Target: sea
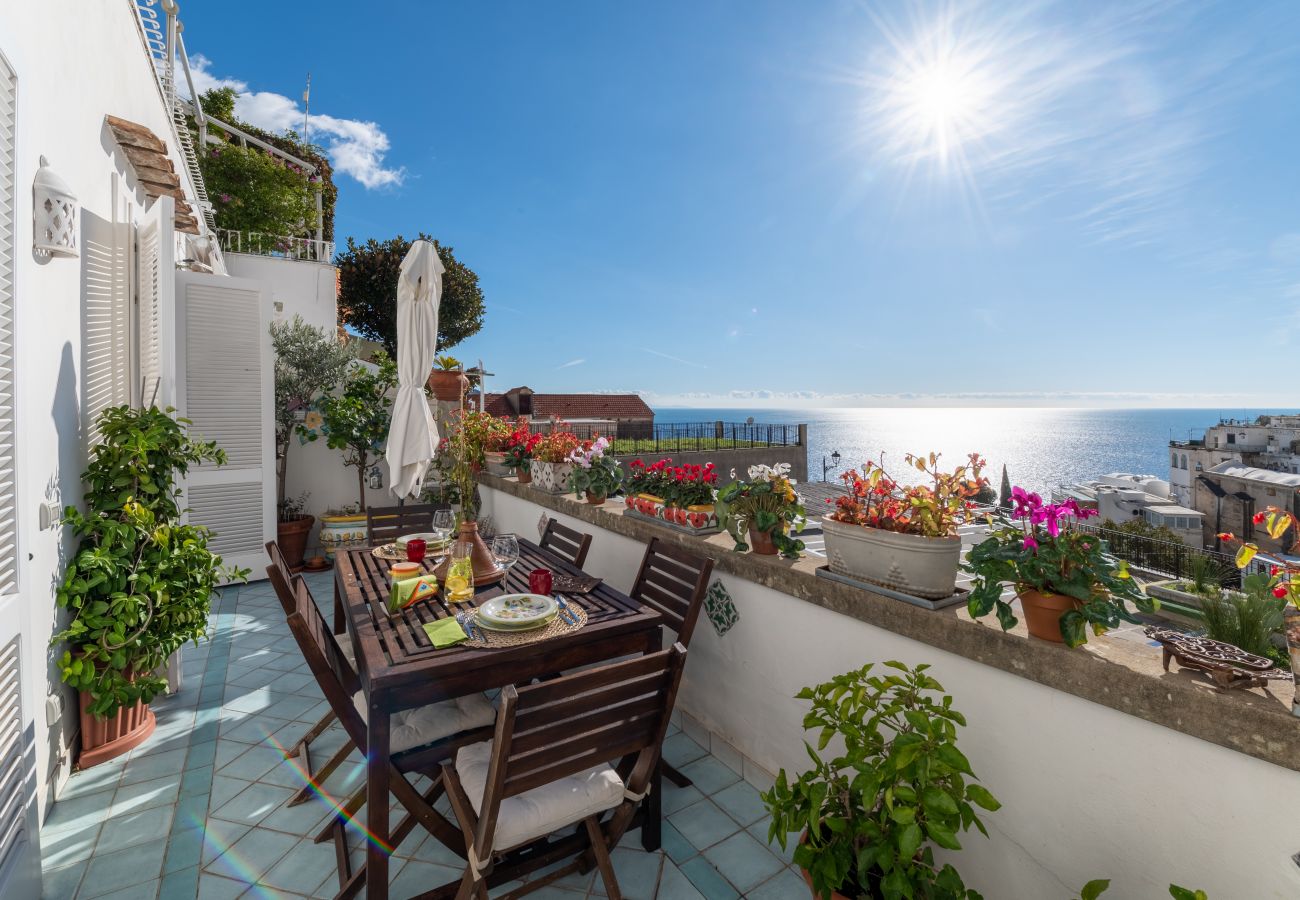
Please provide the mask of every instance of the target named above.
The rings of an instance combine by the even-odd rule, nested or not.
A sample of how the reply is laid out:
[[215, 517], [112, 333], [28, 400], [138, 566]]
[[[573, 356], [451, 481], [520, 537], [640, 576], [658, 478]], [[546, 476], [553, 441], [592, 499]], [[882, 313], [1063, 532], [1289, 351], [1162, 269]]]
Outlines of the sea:
[[[656, 408], [656, 424], [722, 421], [809, 425], [808, 479], [822, 481], [824, 460], [828, 479], [868, 460], [879, 462], [899, 481], [914, 482], [919, 475], [904, 463], [906, 453], [940, 453], [944, 467], [956, 467], [971, 453], [978, 453], [989, 463], [985, 473], [996, 490], [1004, 463], [1012, 483], [1043, 493], [1063, 484], [1117, 472], [1169, 477], [1169, 441], [1203, 437], [1204, 429], [1224, 419], [1251, 420], [1262, 414], [1296, 414], [1296, 409], [1191, 409], [959, 408], [828, 408], [824, 409]], [[831, 457], [838, 450], [841, 465], [835, 469]]]

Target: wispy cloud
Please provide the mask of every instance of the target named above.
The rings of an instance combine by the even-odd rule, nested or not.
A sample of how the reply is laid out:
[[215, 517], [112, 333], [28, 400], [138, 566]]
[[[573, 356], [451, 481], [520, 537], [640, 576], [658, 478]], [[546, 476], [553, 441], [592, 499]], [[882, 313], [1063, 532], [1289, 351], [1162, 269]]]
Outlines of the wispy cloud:
[[[389, 138], [377, 123], [313, 112], [309, 121], [309, 137], [314, 141], [323, 141], [335, 169], [352, 177], [369, 189], [401, 184], [405, 176], [404, 169], [384, 166], [384, 160], [390, 148]], [[263, 91], [250, 91], [247, 83], [239, 79], [214, 74], [212, 61], [199, 53], [190, 58], [196, 90], [201, 94], [213, 88], [229, 87], [238, 92], [235, 108], [238, 118], [269, 131], [301, 130], [304, 112], [298, 102], [284, 95]]]
[[[972, 212], [981, 219], [996, 205], [1024, 207], [1052, 203], [1098, 240], [1143, 243], [1179, 222], [1180, 203], [1209, 166], [1205, 144], [1234, 127], [1225, 106], [1272, 79], [1269, 55], [1230, 29], [1217, 27], [1209, 40], [1188, 40], [1202, 11], [1198, 6], [1159, 0], [1093, 6], [1046, 1], [1028, 4], [941, 1], [907, 8], [925, 10], [903, 19], [886, 14], [872, 16], [887, 46], [853, 77], [867, 92], [859, 138], [881, 164], [902, 172], [909, 191], [928, 181], [962, 188]], [[1239, 24], [1244, 29], [1268, 29], [1259, 19]]]
[[709, 368], [705, 363], [686, 359], [657, 350], [649, 348], [642, 347], [641, 350], [649, 354], [673, 361], [688, 366], [700, 368]]
[[587, 361], [583, 358], [576, 358], [561, 364], [555, 367], [557, 369], [564, 369], [584, 364]]

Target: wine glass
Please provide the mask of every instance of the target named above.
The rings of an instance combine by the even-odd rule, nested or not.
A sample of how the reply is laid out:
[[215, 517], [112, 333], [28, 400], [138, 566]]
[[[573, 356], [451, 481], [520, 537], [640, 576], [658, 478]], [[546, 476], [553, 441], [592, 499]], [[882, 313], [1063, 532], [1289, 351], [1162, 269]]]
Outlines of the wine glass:
[[439, 541], [444, 540], [450, 536], [454, 526], [454, 515], [450, 509], [438, 509], [433, 513], [432, 526], [434, 533], [438, 535]]
[[519, 561], [520, 551], [516, 536], [512, 534], [503, 534], [495, 537], [492, 541], [491, 550], [498, 566], [507, 571]]
[[477, 530], [480, 537], [485, 541], [491, 541], [496, 534], [496, 525], [491, 515], [483, 515], [478, 518], [477, 523]]

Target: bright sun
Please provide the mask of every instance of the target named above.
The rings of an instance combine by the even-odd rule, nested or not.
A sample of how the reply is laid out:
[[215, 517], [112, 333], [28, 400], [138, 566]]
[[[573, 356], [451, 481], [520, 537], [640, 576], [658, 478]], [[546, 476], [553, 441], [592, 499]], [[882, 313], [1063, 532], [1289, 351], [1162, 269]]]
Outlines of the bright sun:
[[968, 169], [968, 154], [1007, 122], [1008, 78], [999, 76], [998, 55], [988, 41], [962, 34], [948, 18], [939, 18], [904, 41], [891, 34], [892, 51], [885, 69], [870, 80], [871, 102], [868, 111], [871, 131], [886, 141], [888, 151], [915, 164], [927, 160], [943, 171]]

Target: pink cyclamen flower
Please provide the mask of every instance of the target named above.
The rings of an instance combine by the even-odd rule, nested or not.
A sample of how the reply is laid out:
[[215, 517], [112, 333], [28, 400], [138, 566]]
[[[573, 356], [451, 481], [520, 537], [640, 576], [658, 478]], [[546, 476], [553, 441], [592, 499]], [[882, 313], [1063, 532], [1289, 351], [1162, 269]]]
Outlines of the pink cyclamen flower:
[[1032, 535], [1026, 535], [1023, 544], [1023, 549], [1036, 551], [1038, 548], [1038, 543]]

